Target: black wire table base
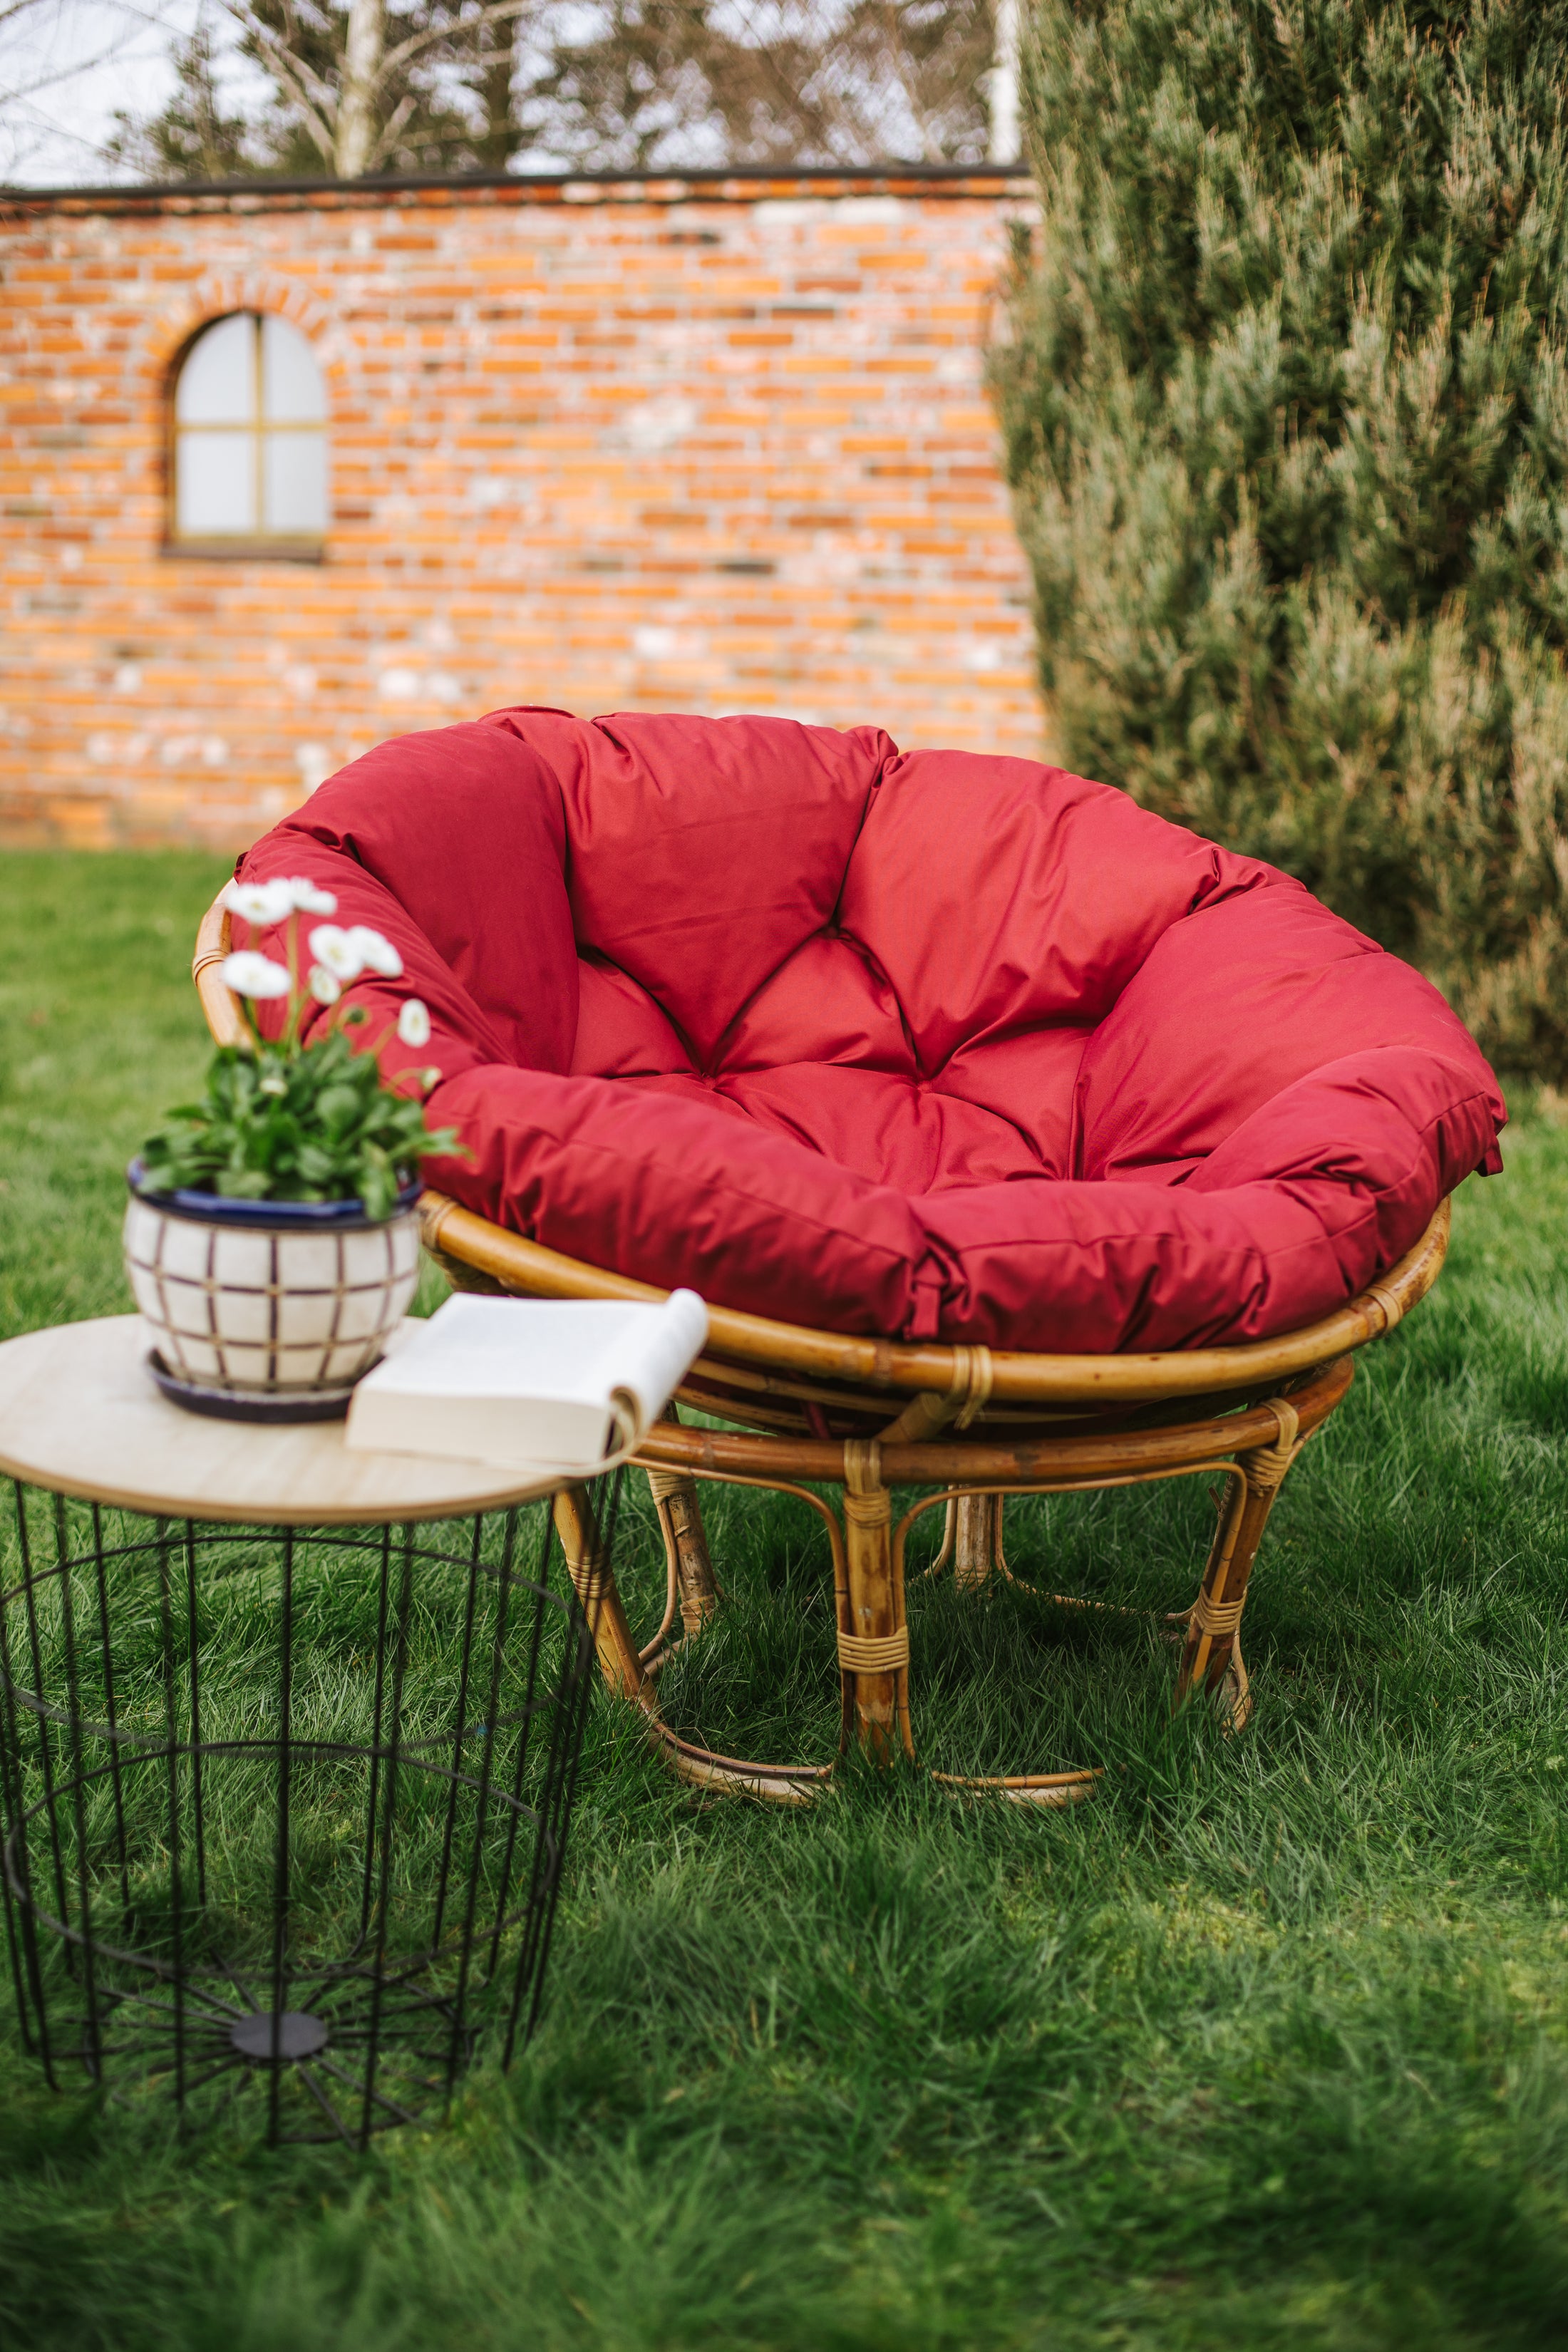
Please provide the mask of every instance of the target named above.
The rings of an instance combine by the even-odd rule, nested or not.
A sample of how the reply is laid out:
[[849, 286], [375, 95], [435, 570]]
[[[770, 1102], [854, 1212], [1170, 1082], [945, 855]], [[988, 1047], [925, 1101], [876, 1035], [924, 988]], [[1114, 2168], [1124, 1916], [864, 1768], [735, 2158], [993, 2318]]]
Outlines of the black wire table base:
[[[52, 2085], [100, 2081], [128, 2096], [168, 2096], [192, 2119], [234, 2099], [269, 2141], [341, 2139], [362, 2148], [377, 2130], [445, 2112], [460, 2073], [481, 2046], [505, 2067], [532, 2030], [540, 2007], [595, 1664], [594, 1641], [574, 1592], [549, 1585], [553, 1528], [549, 1503], [459, 1521], [360, 1529], [252, 1528], [142, 1517], [15, 1486], [15, 1567], [0, 1589], [0, 1853], [9, 1960], [23, 2041]], [[585, 1494], [601, 1557], [612, 1559], [620, 1473]]]

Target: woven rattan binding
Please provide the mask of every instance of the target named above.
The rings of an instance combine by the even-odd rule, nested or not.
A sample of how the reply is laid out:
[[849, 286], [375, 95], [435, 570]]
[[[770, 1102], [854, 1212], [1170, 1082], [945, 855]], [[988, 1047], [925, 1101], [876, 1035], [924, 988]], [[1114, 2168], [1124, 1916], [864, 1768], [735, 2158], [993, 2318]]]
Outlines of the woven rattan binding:
[[1216, 1639], [1234, 1635], [1240, 1624], [1245, 1604], [1245, 1594], [1236, 1600], [1220, 1602], [1211, 1601], [1205, 1590], [1201, 1589], [1188, 1619], [1189, 1627], [1195, 1632], [1204, 1633]]
[[837, 1654], [841, 1667], [847, 1673], [873, 1673], [896, 1671], [909, 1665], [910, 1647], [907, 1627], [889, 1635], [881, 1637], [852, 1635], [839, 1633], [837, 1636]]

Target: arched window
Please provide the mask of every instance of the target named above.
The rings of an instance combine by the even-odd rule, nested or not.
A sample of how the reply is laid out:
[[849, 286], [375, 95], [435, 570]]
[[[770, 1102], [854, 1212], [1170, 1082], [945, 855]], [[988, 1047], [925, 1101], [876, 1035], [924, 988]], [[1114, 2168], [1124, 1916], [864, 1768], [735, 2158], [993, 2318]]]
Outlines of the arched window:
[[267, 546], [281, 554], [318, 554], [327, 524], [326, 402], [322, 379], [309, 341], [289, 322], [275, 317], [237, 312], [203, 330], [187, 351], [176, 382], [173, 422], [171, 539], [174, 546], [211, 551]]

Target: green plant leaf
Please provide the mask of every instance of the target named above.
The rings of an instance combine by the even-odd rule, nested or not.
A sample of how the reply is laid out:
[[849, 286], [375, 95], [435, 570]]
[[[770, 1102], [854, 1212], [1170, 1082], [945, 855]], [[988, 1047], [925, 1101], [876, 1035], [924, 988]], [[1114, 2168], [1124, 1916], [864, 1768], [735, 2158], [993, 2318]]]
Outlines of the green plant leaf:
[[220, 1196], [231, 1198], [267, 1198], [272, 1191], [271, 1178], [264, 1170], [243, 1168], [226, 1168], [218, 1172], [216, 1188]]
[[255, 1053], [227, 1046], [215, 1051], [203, 1099], [178, 1107], [142, 1147], [148, 1190], [203, 1190], [233, 1198], [321, 1201], [358, 1198], [375, 1218], [391, 1214], [400, 1188], [413, 1178], [422, 1159], [458, 1149], [452, 1129], [432, 1137], [419, 1099], [385, 1086], [373, 1055], [357, 1053], [340, 1025], [307, 1047], [264, 1042]]

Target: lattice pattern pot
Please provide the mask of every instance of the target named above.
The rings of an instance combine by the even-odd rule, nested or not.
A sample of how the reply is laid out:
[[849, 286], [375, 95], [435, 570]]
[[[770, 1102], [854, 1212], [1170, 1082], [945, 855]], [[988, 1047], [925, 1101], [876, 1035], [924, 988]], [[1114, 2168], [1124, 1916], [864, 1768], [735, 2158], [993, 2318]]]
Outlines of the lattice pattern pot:
[[135, 1301], [168, 1370], [184, 1382], [247, 1396], [282, 1396], [346, 1387], [372, 1367], [413, 1301], [419, 1271], [418, 1227], [413, 1187], [390, 1219], [373, 1223], [355, 1203], [244, 1203], [189, 1193], [139, 1197], [133, 1182], [123, 1231], [124, 1262]]

